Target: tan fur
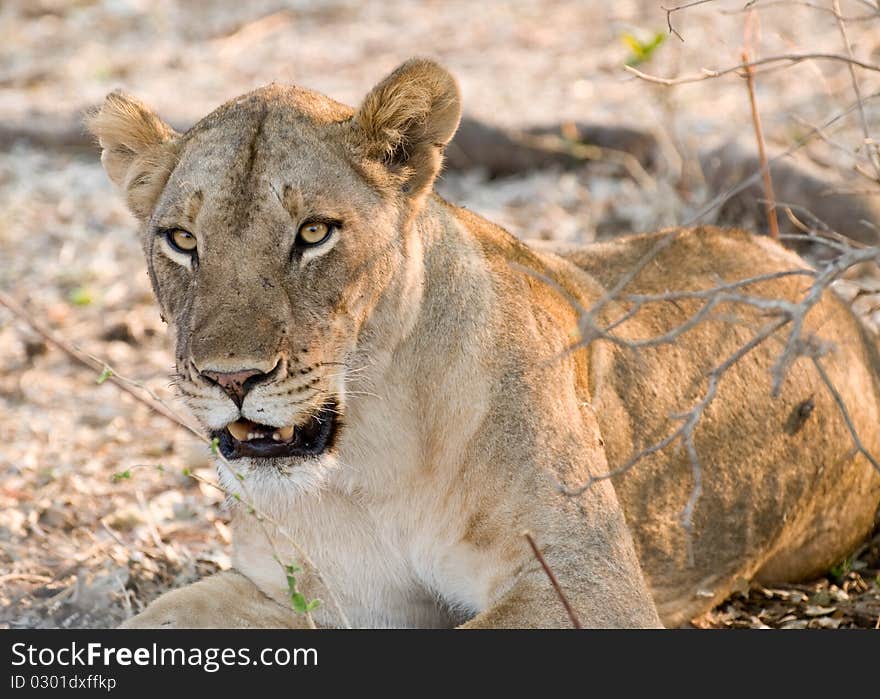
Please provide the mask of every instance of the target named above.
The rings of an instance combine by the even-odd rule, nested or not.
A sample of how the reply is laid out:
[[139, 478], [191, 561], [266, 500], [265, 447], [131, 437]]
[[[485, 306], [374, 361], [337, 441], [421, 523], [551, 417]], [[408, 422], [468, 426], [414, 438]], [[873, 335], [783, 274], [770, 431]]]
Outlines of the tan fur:
[[[696, 434], [704, 490], [694, 512], [691, 562], [680, 515], [694, 484], [690, 464], [672, 447], [573, 499], [560, 493], [612, 468], [674, 428], [668, 416], [689, 409], [705, 389], [705, 373], [767, 320], [749, 309], [727, 308], [671, 346], [632, 353], [601, 342], [567, 353], [579, 319], [570, 299], [587, 308], [632, 267], [658, 238], [649, 235], [573, 250], [528, 247], [498, 227], [428, 193], [461, 112], [454, 80], [435, 63], [411, 60], [377, 86], [357, 111], [300, 88], [270, 86], [230, 102], [178, 137], [143, 107], [114, 94], [91, 121], [111, 177], [125, 189], [151, 153], [174, 154], [161, 174], [138, 174], [163, 185], [137, 194], [145, 250], [158, 301], [174, 332], [179, 388], [206, 429], [219, 429], [241, 416], [271, 425], [298, 424], [330, 396], [337, 396], [344, 423], [331, 453], [267, 465], [246, 458], [233, 462], [246, 486], [220, 469], [221, 480], [280, 522], [286, 534], [274, 537], [283, 561], [300, 559], [291, 538], [310, 554], [325, 581], [301, 574], [303, 593], [325, 600], [314, 616], [320, 625], [340, 625], [328, 586], [355, 626], [565, 627], [569, 620], [521, 533], [530, 530], [582, 620], [587, 626], [634, 627], [679, 624], [718, 601], [743, 579], [809, 576], [845, 555], [870, 526], [880, 495], [880, 477], [857, 455], [830, 396], [806, 360], [795, 363], [777, 400], [769, 398], [769, 369], [785, 334], [758, 347], [726, 377]], [[304, 618], [289, 609], [286, 580], [260, 527], [243, 506], [234, 511], [234, 571], [164, 595], [127, 626], [303, 626]], [[626, 294], [697, 288], [804, 264], [774, 243], [743, 233], [706, 228], [668, 232], [675, 239], [628, 285]], [[842, 303], [829, 293], [811, 315], [806, 330], [835, 343], [822, 361], [839, 389], [868, 448], [880, 451], [877, 350]], [[693, 302], [650, 304], [617, 331], [634, 340], [664, 332], [694, 312]], [[272, 368], [278, 373], [249, 392], [240, 410], [199, 372]], [[293, 237], [302, 221], [319, 214], [343, 222], [336, 238], [308, 255], [292, 252]], [[198, 262], [193, 265], [163, 247], [156, 230], [182, 226], [198, 237]], [[797, 298], [805, 280], [792, 276], [756, 286], [750, 293]], [[786, 431], [792, 412], [808, 398], [816, 407], [799, 429]], [[617, 301], [607, 306], [600, 321], [612, 322], [626, 311]]]

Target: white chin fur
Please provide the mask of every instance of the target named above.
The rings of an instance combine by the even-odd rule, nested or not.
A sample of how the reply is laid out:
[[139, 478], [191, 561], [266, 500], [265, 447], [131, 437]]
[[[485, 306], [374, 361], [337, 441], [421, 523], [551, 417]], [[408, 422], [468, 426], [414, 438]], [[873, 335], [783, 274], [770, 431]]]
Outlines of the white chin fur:
[[[236, 494], [245, 505], [252, 505], [272, 518], [284, 515], [293, 500], [306, 495], [313, 495], [323, 488], [329, 476], [340, 464], [333, 454], [325, 454], [318, 457], [310, 457], [295, 461], [292, 465], [276, 466], [266, 463], [262, 460], [243, 458], [230, 461], [228, 465], [221, 461], [217, 462], [218, 479], [221, 487], [230, 495]], [[238, 475], [243, 476], [243, 481], [239, 479]]]
[[190, 410], [207, 429], [211, 431], [220, 430], [224, 429], [228, 424], [239, 419], [239, 412], [230, 400], [228, 406], [218, 401], [218, 405], [207, 407], [203, 404], [199, 404], [187, 403]]

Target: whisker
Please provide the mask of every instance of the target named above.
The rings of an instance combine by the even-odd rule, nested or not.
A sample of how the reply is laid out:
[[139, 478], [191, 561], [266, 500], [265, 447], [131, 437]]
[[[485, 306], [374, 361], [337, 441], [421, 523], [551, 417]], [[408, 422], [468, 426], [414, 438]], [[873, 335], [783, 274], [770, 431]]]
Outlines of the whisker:
[[261, 400], [282, 399], [291, 395], [292, 394], [297, 396], [301, 394], [310, 392], [313, 394], [319, 392], [320, 389], [313, 387], [305, 387], [298, 390], [294, 390], [267, 394], [261, 396]]
[[377, 394], [372, 392], [346, 389], [346, 395], [352, 395], [356, 396], [358, 395], [372, 397], [383, 401], [383, 398]]

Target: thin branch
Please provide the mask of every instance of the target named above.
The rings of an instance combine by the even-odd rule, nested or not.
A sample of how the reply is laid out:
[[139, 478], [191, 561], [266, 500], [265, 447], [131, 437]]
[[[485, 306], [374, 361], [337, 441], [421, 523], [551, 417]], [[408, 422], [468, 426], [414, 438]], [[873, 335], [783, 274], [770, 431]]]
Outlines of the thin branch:
[[[693, 475], [693, 487], [679, 518], [687, 536], [688, 558], [693, 563], [691, 532], [695, 508], [702, 492], [702, 470], [695, 444], [695, 431], [706, 410], [716, 397], [720, 381], [731, 368], [750, 352], [771, 337], [783, 347], [778, 358], [771, 368], [772, 395], [777, 396], [791, 363], [798, 357], [806, 356], [816, 363], [829, 347], [812, 336], [803, 337], [805, 318], [822, 298], [827, 288], [846, 271], [863, 262], [880, 260], [880, 248], [864, 246], [853, 247], [853, 243], [829, 230], [823, 237], [800, 234], [784, 236], [822, 242], [838, 252], [838, 256], [818, 270], [806, 268], [783, 270], [731, 282], [720, 282], [712, 288], [649, 294], [622, 294], [623, 289], [654, 256], [674, 238], [674, 231], [662, 236], [649, 254], [588, 310], [553, 279], [542, 273], [517, 265], [519, 269], [543, 281], [565, 298], [578, 314], [581, 339], [563, 352], [563, 356], [596, 340], [605, 340], [629, 350], [673, 344], [682, 335], [713, 316], [713, 312], [721, 303], [751, 306], [766, 316], [775, 316], [774, 320], [760, 329], [707, 375], [708, 383], [702, 397], [686, 412], [670, 416], [670, 420], [679, 423], [669, 434], [632, 455], [627, 461], [601, 474], [591, 474], [581, 486], [572, 489], [559, 483], [559, 488], [565, 495], [575, 497], [584, 493], [596, 483], [625, 473], [643, 459], [665, 449], [678, 440], [685, 448]], [[663, 302], [672, 304], [685, 299], [704, 301], [684, 322], [659, 335], [640, 339], [628, 339], [611, 332], [634, 316], [647, 304]], [[747, 286], [792, 276], [804, 276], [813, 280], [798, 302], [739, 293]], [[858, 450], [876, 467], [877, 461], [866, 449], [858, 436], [841, 397], [818, 366], [823, 381], [832, 393]], [[598, 309], [613, 300], [633, 304], [622, 316], [604, 327], [599, 327], [595, 320]], [[785, 338], [776, 337], [774, 333], [786, 326], [792, 327]], [[738, 322], [735, 317], [728, 322]]]
[[771, 392], [772, 397], [778, 396], [784, 378], [790, 366], [798, 356], [815, 356], [824, 348], [809, 346], [810, 342], [803, 339], [801, 335], [805, 318], [810, 311], [821, 299], [826, 288], [846, 271], [859, 263], [880, 259], [880, 248], [864, 248], [852, 250], [839, 256], [825, 265], [819, 273], [803, 299], [793, 307], [791, 316], [792, 328], [784, 349], [771, 370], [773, 381]]
[[574, 628], [579, 629], [583, 628], [581, 621], [564, 593], [558, 581], [535, 542], [530, 532], [524, 531], [522, 535], [526, 538], [536, 559], [537, 559], [551, 583], [565, 610]]
[[719, 77], [733, 73], [740, 73], [748, 68], [785, 62], [790, 65], [796, 64], [807, 60], [828, 60], [841, 62], [875, 72], [880, 72], [880, 65], [863, 61], [840, 54], [830, 53], [807, 53], [803, 54], [789, 54], [767, 57], [748, 62], [743, 62], [735, 66], [720, 70], [714, 70], [704, 69], [701, 74], [674, 78], [665, 78], [648, 74], [628, 65], [623, 65], [624, 69], [643, 80], [653, 83], [670, 86], [698, 82]]
[[[853, 88], [859, 107], [859, 112], [868, 158], [874, 169], [878, 183], [880, 181], [880, 161], [878, 157], [876, 145], [870, 134], [867, 117], [865, 112], [860, 89], [853, 63], [847, 63]], [[854, 60], [852, 46], [847, 33], [846, 24], [840, 13], [839, 0], [833, 0], [832, 3], [839, 30], [848, 56], [852, 60]]]
[[[4, 306], [45, 340], [62, 351], [77, 362], [97, 372], [101, 372], [101, 376], [158, 414], [186, 430], [211, 447], [220, 467], [226, 470], [231, 481], [241, 485], [245, 498], [190, 472], [189, 477], [214, 487], [226, 496], [242, 503], [254, 517], [272, 550], [276, 560], [286, 575], [286, 570], [275, 541], [266, 526], [267, 522], [275, 528], [296, 551], [302, 562], [322, 583], [336, 610], [343, 626], [350, 628], [350, 624], [342, 607], [328, 582], [302, 547], [277, 520], [255, 506], [244, 477], [239, 474], [222, 454], [214, 450], [212, 440], [200, 430], [191, 425], [169, 408], [145, 386], [122, 376], [109, 365], [78, 348], [47, 328], [34, 318], [7, 293], [0, 291], [0, 305]], [[305, 617], [309, 626], [314, 628], [315, 624], [310, 612], [306, 612]]]
[[[6, 307], [12, 314], [25, 323], [44, 340], [62, 351], [75, 361], [89, 368], [150, 409], [176, 425], [185, 429], [204, 441], [211, 442], [200, 430], [191, 425], [156, 398], [135, 389], [136, 383], [120, 377], [105, 364], [51, 331], [33, 317], [8, 294], [0, 290], [0, 304]], [[147, 391], [145, 387], [140, 387], [143, 391]]]
[[730, 15], [737, 14], [751, 10], [761, 10], [776, 6], [802, 6], [827, 13], [840, 18], [849, 23], [855, 23], [867, 21], [874, 21], [880, 18], [880, 10], [873, 8], [874, 12], [862, 15], [845, 17], [841, 15], [839, 11], [825, 6], [816, 4], [805, 0], [777, 0], [769, 2], [750, 2], [742, 8], [735, 10], [726, 10], [722, 9], [718, 11], [724, 15]]
[[[562, 488], [562, 492], [570, 496], [579, 496], [593, 486], [594, 483], [623, 474], [644, 458], [661, 450], [680, 438], [684, 439], [686, 445], [705, 410], [715, 398], [720, 380], [729, 369], [747, 354], [761, 344], [776, 331], [790, 321], [785, 318], [780, 318], [765, 327], [751, 339], [709, 372], [707, 389], [700, 400], [687, 412], [673, 416], [672, 419], [681, 421], [681, 425], [663, 439], [640, 451], [623, 464], [603, 474], [591, 475], [585, 484], [575, 489]], [[688, 504], [682, 514], [682, 522], [689, 521]], [[695, 476], [695, 489], [701, 487], [700, 479]], [[688, 447], [689, 458], [692, 452]], [[697, 461], [695, 468], [700, 468]], [[692, 466], [696, 463], [691, 459]], [[689, 509], [693, 509], [692, 504]]]
[[673, 13], [692, 7], [712, 2], [714, 0], [693, 0], [693, 1], [685, 4], [670, 8], [662, 6], [660, 8], [666, 12], [666, 19], [668, 30], [671, 34], [673, 34], [684, 43], [684, 37], [673, 27], [671, 17]]
[[856, 449], [860, 453], [864, 456], [878, 473], [880, 473], [880, 463], [864, 446], [853, 423], [844, 401], [817, 357], [811, 357], [812, 361], [819, 375], [831, 394], [837, 406], [850, 434]]
[[779, 230], [772, 179], [766, 153], [765, 142], [756, 97], [753, 70], [748, 63], [748, 54], [744, 51], [742, 55], [752, 117], [758, 149], [760, 163], [763, 176], [763, 181], [766, 199], [766, 212], [771, 238], [779, 240]]
[[[703, 219], [706, 215], [755, 183], [760, 179], [762, 171], [758, 169], [747, 177], [714, 197], [698, 211], [680, 225], [689, 226]], [[796, 152], [823, 130], [836, 123], [858, 108], [858, 102], [854, 102], [844, 110], [836, 114], [798, 139], [793, 145], [768, 160], [770, 165]], [[864, 98], [864, 102], [880, 97], [880, 91], [877, 91]]]

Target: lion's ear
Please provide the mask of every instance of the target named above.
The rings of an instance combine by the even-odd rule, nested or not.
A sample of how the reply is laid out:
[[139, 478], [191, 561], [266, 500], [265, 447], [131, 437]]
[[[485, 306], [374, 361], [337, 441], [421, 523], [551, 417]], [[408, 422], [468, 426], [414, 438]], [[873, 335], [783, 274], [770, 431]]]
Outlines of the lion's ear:
[[137, 100], [120, 92], [114, 92], [107, 95], [102, 106], [86, 117], [86, 127], [97, 139], [102, 149], [101, 161], [109, 177], [126, 195], [129, 208], [141, 221], [148, 219], [177, 159], [176, 133], [151, 110]]
[[355, 117], [358, 140], [366, 156], [384, 162], [388, 168], [402, 176], [404, 190], [415, 196], [427, 191], [431, 186], [441, 166], [443, 149], [452, 138], [458, 126], [461, 114], [461, 99], [457, 83], [450, 73], [433, 61], [425, 59], [410, 59], [385, 78], [368, 94]]

